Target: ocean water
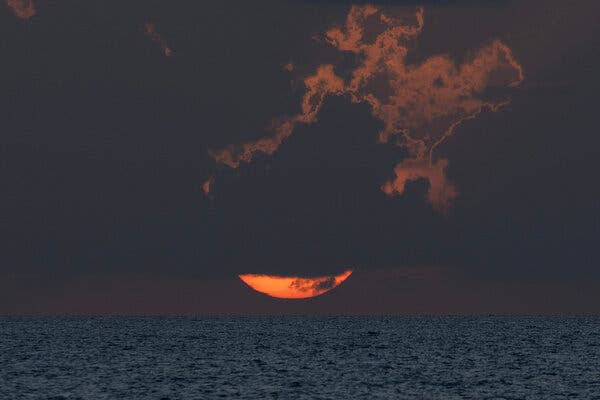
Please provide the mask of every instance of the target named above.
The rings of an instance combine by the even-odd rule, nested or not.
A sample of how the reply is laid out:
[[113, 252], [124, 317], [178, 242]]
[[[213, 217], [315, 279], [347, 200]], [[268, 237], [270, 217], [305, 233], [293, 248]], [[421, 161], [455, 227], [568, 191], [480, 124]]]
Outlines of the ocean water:
[[600, 399], [600, 318], [522, 317], [205, 317], [200, 318], [134, 317], [68, 317], [62, 318], [0, 317], [0, 399], [328, 399]]

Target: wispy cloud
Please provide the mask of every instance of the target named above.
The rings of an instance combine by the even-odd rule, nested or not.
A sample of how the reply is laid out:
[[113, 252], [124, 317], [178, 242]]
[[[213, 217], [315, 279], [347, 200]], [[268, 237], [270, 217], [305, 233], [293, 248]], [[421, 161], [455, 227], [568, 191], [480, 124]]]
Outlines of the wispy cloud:
[[206, 180], [204, 181], [202, 185], [202, 189], [205, 195], [209, 195], [211, 191], [211, 187], [213, 182], [214, 182], [214, 178], [215, 177], [211, 176]]
[[334, 73], [333, 65], [321, 65], [314, 74], [304, 79], [306, 89], [301, 106], [302, 112], [292, 117], [284, 117], [272, 120], [268, 129], [269, 135], [258, 140], [235, 145], [231, 145], [219, 150], [210, 151], [209, 154], [218, 162], [236, 169], [243, 162], [250, 163], [255, 154], [260, 152], [270, 155], [274, 153], [285, 139], [291, 135], [297, 123], [311, 124], [315, 122], [318, 113], [327, 95], [332, 94], [341, 94], [345, 91], [343, 80]]
[[285, 139], [291, 135], [297, 123], [311, 124], [315, 122], [327, 95], [349, 95], [354, 103], [369, 103], [374, 117], [383, 122], [384, 127], [379, 134], [379, 142], [404, 147], [409, 155], [394, 167], [394, 177], [380, 188], [388, 195], [400, 195], [404, 193], [406, 182], [425, 178], [429, 183], [427, 200], [438, 212], [446, 212], [458, 194], [457, 188], [447, 180], [445, 171], [449, 160], [435, 158], [434, 150], [449, 137], [463, 121], [474, 118], [485, 109], [495, 111], [509, 103], [508, 97], [490, 101], [485, 97], [491, 89], [506, 89], [519, 85], [524, 79], [522, 67], [514, 58], [508, 46], [497, 40], [473, 53], [469, 59], [459, 65], [447, 54], [433, 56], [418, 64], [408, 64], [406, 59], [412, 45], [424, 27], [424, 8], [418, 8], [409, 15], [392, 16], [371, 5], [352, 6], [343, 26], [333, 27], [325, 33], [325, 41], [340, 51], [354, 53], [358, 62], [357, 67], [353, 69], [347, 82], [336, 74], [334, 65], [327, 64], [319, 66], [314, 74], [303, 79], [306, 91], [302, 99], [302, 112], [292, 117], [282, 118], [272, 123], [267, 136], [256, 141], [229, 146], [210, 153], [216, 161], [236, 169], [243, 162], [251, 162], [255, 153], [273, 154]]
[[6, 0], [7, 5], [12, 9], [17, 16], [24, 19], [28, 19], [36, 14], [36, 11], [32, 0]]
[[156, 44], [161, 48], [165, 56], [169, 57], [173, 56], [173, 52], [172, 48], [168, 46], [163, 36], [159, 33], [158, 33], [154, 24], [155, 23], [147, 22], [144, 25], [144, 33]]

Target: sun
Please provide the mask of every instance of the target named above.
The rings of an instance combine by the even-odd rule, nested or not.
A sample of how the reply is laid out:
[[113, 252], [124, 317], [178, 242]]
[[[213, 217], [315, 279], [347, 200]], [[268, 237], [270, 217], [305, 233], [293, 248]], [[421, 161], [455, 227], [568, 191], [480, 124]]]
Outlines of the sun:
[[251, 288], [259, 292], [275, 298], [298, 299], [308, 298], [318, 296], [327, 292], [338, 286], [348, 278], [352, 274], [353, 270], [347, 270], [338, 275], [327, 276], [311, 278], [307, 278], [292, 276], [263, 275], [257, 274], [242, 274], [238, 277]]

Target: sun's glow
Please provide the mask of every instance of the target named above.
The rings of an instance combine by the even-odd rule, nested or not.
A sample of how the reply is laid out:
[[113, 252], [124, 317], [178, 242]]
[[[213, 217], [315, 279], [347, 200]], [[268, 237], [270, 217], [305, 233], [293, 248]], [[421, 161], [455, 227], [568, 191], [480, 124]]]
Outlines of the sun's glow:
[[256, 274], [242, 274], [238, 277], [245, 283], [253, 289], [257, 291], [272, 297], [279, 298], [298, 299], [314, 297], [327, 292], [341, 284], [352, 274], [353, 270], [347, 270], [336, 276], [328, 276], [312, 278], [306, 278], [291, 276], [262, 275]]

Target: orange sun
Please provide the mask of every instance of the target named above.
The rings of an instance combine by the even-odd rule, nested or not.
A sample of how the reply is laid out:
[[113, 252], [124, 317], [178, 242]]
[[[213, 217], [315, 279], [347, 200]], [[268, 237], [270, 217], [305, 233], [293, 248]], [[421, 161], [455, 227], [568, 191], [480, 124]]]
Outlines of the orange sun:
[[312, 278], [289, 277], [270, 275], [244, 274], [238, 275], [241, 280], [253, 289], [272, 297], [279, 298], [297, 299], [314, 297], [327, 292], [341, 284], [352, 274], [352, 270], [348, 270], [336, 276], [328, 276]]

